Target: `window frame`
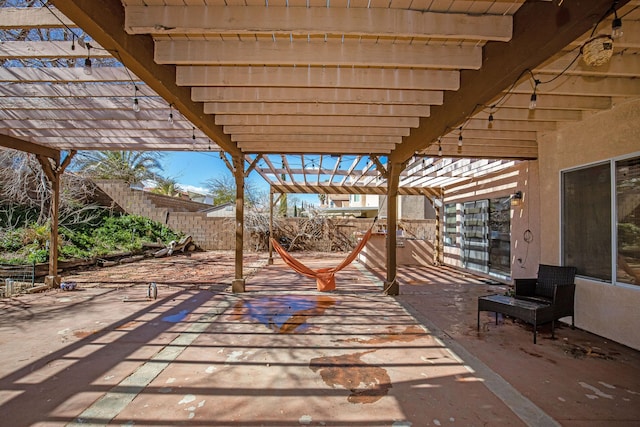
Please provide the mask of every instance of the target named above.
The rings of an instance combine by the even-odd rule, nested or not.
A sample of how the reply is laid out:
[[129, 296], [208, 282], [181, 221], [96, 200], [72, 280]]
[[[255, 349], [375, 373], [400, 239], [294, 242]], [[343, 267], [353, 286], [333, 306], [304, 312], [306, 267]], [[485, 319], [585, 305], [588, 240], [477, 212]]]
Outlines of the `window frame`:
[[619, 162], [628, 160], [640, 157], [640, 151], [571, 167], [559, 170], [559, 206], [558, 229], [560, 248], [559, 255], [561, 264], [565, 258], [565, 239], [564, 226], [565, 204], [564, 181], [565, 174], [568, 173], [591, 168], [607, 164], [609, 165], [610, 209], [610, 231], [611, 237], [610, 252], [611, 256], [610, 269], [611, 269], [610, 280], [606, 280], [582, 274], [577, 274], [577, 276], [583, 279], [612, 286], [623, 287], [640, 291], [640, 284], [632, 284], [618, 281], [618, 263], [617, 259], [618, 245], [618, 206], [616, 182], [617, 164]]

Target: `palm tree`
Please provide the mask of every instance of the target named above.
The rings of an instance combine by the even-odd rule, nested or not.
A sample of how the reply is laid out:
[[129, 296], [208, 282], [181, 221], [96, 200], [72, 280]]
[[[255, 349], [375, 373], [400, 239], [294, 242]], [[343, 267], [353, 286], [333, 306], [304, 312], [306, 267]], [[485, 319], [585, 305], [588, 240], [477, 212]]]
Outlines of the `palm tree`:
[[163, 170], [159, 160], [162, 156], [160, 152], [128, 151], [93, 151], [89, 152], [81, 152], [76, 158], [75, 168], [93, 178], [100, 179], [118, 179], [123, 180], [130, 184], [138, 184], [145, 180], [154, 179], [158, 172]]
[[153, 193], [175, 197], [179, 196], [179, 195], [182, 190], [179, 185], [176, 179], [171, 177], [156, 177], [156, 187], [151, 190]]

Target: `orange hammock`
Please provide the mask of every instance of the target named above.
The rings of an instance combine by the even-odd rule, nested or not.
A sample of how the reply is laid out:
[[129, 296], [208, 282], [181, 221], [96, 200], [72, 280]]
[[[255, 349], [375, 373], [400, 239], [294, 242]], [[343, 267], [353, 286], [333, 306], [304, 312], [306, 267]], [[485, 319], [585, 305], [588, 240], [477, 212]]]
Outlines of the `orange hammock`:
[[373, 225], [365, 234], [357, 246], [353, 250], [338, 266], [331, 268], [324, 268], [313, 270], [303, 264], [294, 258], [273, 238], [270, 239], [274, 249], [279, 253], [284, 262], [297, 272], [308, 277], [316, 279], [318, 291], [330, 291], [336, 289], [335, 278], [335, 273], [341, 270], [350, 264], [364, 247], [372, 234]]

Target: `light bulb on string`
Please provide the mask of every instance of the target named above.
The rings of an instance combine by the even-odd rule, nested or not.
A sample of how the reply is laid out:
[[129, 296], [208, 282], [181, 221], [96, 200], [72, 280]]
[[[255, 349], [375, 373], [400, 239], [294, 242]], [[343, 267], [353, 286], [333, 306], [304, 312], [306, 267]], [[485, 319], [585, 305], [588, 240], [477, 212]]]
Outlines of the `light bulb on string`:
[[622, 20], [618, 17], [617, 12], [618, 11], [614, 10], [614, 18], [612, 22], [612, 29], [611, 38], [615, 40], [621, 38], [623, 35], [622, 24]]
[[85, 75], [92, 75], [92, 63], [90, 58], [88, 56], [84, 61], [84, 65], [83, 70]]
[[87, 43], [87, 57], [84, 61], [84, 65], [83, 70], [85, 75], [91, 75], [92, 73], [92, 62], [90, 58], [90, 53], [91, 45]]
[[460, 133], [458, 139], [458, 147], [462, 147], [463, 143], [462, 128], [461, 126], [459, 129]]
[[537, 88], [540, 83], [540, 81], [536, 79], [534, 79], [534, 89], [532, 94], [530, 98], [529, 109], [531, 110], [535, 110], [537, 106]]
[[438, 142], [438, 154], [441, 158], [443, 154], [441, 143], [441, 139], [439, 137]]
[[533, 92], [530, 98], [529, 109], [530, 110], [535, 110], [537, 106], [537, 95], [534, 91], [534, 94]]
[[168, 122], [172, 125], [174, 124], [174, 120], [173, 113], [172, 104], [169, 104], [170, 110], [168, 118]]
[[490, 111], [488, 118], [488, 122], [487, 127], [488, 128], [490, 129], [494, 127], [493, 126], [494, 118], [493, 111]]
[[138, 90], [137, 86], [134, 85], [134, 96], [133, 103], [132, 107], [133, 111], [137, 113], [140, 112], [140, 107], [137, 95]]

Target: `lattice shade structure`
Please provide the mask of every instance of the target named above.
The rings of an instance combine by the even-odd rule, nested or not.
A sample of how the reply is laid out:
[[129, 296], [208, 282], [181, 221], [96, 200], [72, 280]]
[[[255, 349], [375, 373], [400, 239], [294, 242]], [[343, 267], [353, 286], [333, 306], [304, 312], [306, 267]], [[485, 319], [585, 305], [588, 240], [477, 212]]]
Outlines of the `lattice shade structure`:
[[594, 38], [586, 42], [581, 49], [582, 56], [583, 60], [587, 65], [597, 67], [605, 64], [609, 62], [613, 53], [613, 39], [609, 36], [603, 35]]

